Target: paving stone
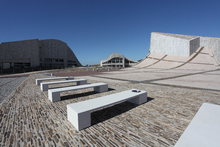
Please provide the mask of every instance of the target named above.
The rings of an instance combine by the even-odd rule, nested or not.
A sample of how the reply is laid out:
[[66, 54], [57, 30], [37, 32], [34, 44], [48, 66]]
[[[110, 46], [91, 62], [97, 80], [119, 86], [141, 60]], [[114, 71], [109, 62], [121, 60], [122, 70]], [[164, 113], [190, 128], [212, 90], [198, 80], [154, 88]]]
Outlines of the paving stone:
[[0, 78], [0, 104], [6, 97], [7, 99], [8, 95], [12, 93], [17, 87], [19, 85], [27, 78], [25, 77], [19, 77], [17, 78]]
[[[160, 146], [164, 147], [173, 146], [179, 138], [201, 105], [205, 102], [220, 104], [219, 96], [220, 92], [204, 90], [178, 88], [147, 84], [129, 83], [120, 83], [108, 81], [109, 87], [115, 90], [102, 93], [96, 93], [91, 89], [75, 91], [65, 92], [61, 95], [63, 100], [55, 103], [50, 102], [47, 96], [47, 92], [41, 92], [40, 87], [35, 84], [35, 78], [45, 77], [37, 73], [36, 75], [30, 75], [9, 97], [0, 103], [0, 146], [86, 146], [141, 146], [156, 147]], [[66, 105], [72, 103], [87, 100], [125, 90], [135, 88], [148, 91], [148, 95], [152, 100], [142, 105], [137, 106], [130, 103], [126, 102], [92, 113], [92, 126], [81, 131], [76, 130], [67, 119]], [[94, 79], [88, 81], [91, 83], [100, 81]], [[3, 80], [2, 84], [8, 82]]]

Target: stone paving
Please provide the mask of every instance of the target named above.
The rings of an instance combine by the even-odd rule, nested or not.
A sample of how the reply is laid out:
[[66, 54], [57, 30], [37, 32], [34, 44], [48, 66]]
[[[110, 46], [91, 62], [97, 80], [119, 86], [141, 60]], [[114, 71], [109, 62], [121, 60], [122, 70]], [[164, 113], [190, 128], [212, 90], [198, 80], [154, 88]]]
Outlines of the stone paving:
[[[31, 75], [23, 82], [9, 98], [4, 100], [0, 105], [0, 146], [75, 146], [133, 146], [162, 147], [173, 146], [185, 129], [201, 105], [205, 102], [220, 104], [219, 96], [220, 92], [185, 88], [171, 87], [141, 83], [117, 82], [114, 80], [102, 79], [102, 82], [108, 82], [110, 88], [108, 92], [100, 93], [95, 93], [91, 89], [62, 93], [62, 101], [53, 103], [48, 100], [47, 96], [47, 92], [41, 92], [40, 87], [35, 85], [35, 79], [44, 75]], [[148, 91], [149, 102], [139, 106], [126, 102], [112, 107], [92, 113], [92, 126], [82, 131], [77, 131], [68, 121], [66, 117], [66, 105], [72, 103], [126, 90], [132, 88], [136, 88]], [[101, 81], [94, 78], [88, 82], [92, 83]]]
[[17, 86], [21, 84], [21, 82], [25, 80], [27, 78], [25, 77], [21, 77], [17, 78], [0, 78], [0, 103], [6, 98], [10, 95], [9, 94], [13, 92], [17, 87]]

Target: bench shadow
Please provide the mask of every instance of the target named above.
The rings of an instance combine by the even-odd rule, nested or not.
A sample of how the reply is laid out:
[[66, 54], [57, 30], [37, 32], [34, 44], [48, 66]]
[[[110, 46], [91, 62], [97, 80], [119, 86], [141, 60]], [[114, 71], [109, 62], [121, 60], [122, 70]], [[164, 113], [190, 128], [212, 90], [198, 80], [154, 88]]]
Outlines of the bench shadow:
[[148, 98], [147, 102], [149, 102], [153, 100], [155, 98], [150, 97], [146, 97]]
[[[141, 106], [130, 102], [125, 101], [127, 102], [125, 102], [121, 103], [101, 110], [93, 112], [92, 114], [91, 112], [91, 125], [94, 125], [104, 121], [112, 118], [128, 111], [138, 106]], [[148, 97], [148, 101], [146, 103], [151, 101], [155, 98]], [[143, 105], [142, 103], [141, 105]]]
[[[93, 95], [99, 93], [99, 92], [92, 91], [88, 91], [88, 92], [81, 93], [70, 95], [63, 96], [59, 97], [62, 99], [60, 100], [66, 100], [70, 99], [83, 97], [86, 96]], [[108, 88], [108, 91], [112, 91], [116, 89]]]
[[116, 89], [110, 88], [108, 88], [108, 91], [112, 91]]

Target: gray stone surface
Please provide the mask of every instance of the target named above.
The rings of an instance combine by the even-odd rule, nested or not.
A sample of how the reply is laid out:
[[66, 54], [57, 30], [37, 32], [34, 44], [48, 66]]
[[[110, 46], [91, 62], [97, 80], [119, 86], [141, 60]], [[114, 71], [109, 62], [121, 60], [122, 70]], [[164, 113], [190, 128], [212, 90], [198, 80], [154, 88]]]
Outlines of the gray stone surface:
[[[176, 35], [152, 32], [151, 34], [150, 51], [151, 53], [155, 53], [168, 55], [175, 56], [183, 56], [187, 57], [191, 55], [194, 51], [200, 47], [199, 44], [199, 37], [192, 37], [188, 38], [187, 36], [181, 35]], [[177, 37], [180, 36], [182, 37]]]
[[189, 42], [189, 55], [192, 55], [200, 46], [200, 37], [196, 37], [198, 38], [191, 39]]
[[64, 63], [65, 67], [67, 67], [69, 63], [68, 64], [68, 60], [73, 61], [75, 62], [75, 66], [81, 66], [81, 65], [77, 58], [73, 52], [68, 46], [65, 42], [58, 40], [52, 39], [49, 39], [45, 40], [40, 40], [41, 47], [40, 52], [40, 57], [44, 59], [45, 58], [59, 58], [64, 59]]
[[17, 87], [18, 86], [27, 78], [25, 77], [19, 77], [15, 78], [0, 78], [0, 103], [10, 95]]
[[208, 37], [200, 37], [200, 45], [203, 46], [204, 46], [212, 50], [212, 53], [215, 59], [217, 60], [218, 64], [220, 64], [220, 38]]
[[35, 40], [16, 41], [12, 42], [4, 42], [0, 44], [0, 64], [3, 62], [15, 62], [26, 63], [30, 63], [31, 65], [31, 66], [35, 67], [40, 65], [39, 46], [39, 40], [37, 39], [33, 39]]

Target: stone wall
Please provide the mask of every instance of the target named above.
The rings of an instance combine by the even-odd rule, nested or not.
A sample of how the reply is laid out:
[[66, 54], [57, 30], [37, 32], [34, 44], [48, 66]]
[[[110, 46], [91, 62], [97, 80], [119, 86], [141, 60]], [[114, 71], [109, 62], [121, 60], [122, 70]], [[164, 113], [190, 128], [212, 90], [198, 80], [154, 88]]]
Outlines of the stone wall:
[[214, 57], [218, 63], [219, 65], [220, 61], [220, 38], [208, 37], [200, 37], [200, 45], [208, 48], [211, 49], [212, 53], [214, 56]]
[[217, 63], [220, 64], [220, 38], [208, 37], [196, 36], [182, 35], [174, 34], [162, 33], [152, 32], [151, 35], [150, 47], [150, 51], [151, 53], [164, 54], [174, 56], [184, 56], [188, 57], [189, 56], [193, 53], [200, 47], [205, 47], [210, 49], [212, 53], [212, 54], [216, 60]]
[[23, 65], [27, 64], [29, 68], [53, 68], [59, 68], [75, 66], [81, 66], [80, 62], [78, 60], [72, 51], [65, 42], [58, 40], [52, 39], [44, 40], [40, 40], [37, 39], [33, 40], [27, 40], [23, 41], [9, 42], [1, 43], [0, 46], [0, 69], [8, 68], [12, 69], [16, 67], [19, 63], [20, 68], [23, 68]]
[[31, 63], [31, 66], [36, 67], [34, 66], [39, 66], [39, 44], [37, 39], [33, 40], [27, 40], [23, 41], [9, 42], [1, 43], [0, 46], [0, 62], [18, 62], [27, 63]]
[[190, 54], [188, 55], [190, 55], [196, 51], [200, 46], [200, 37], [197, 37], [197, 38], [190, 40], [189, 44], [190, 46]]
[[[197, 45], [194, 45], [194, 44], [190, 46], [190, 39], [181, 38], [173, 36], [165, 35], [158, 33], [152, 32], [151, 35], [150, 48], [150, 52], [152, 53], [163, 54], [175, 56], [186, 56], [186, 57], [190, 56], [190, 49], [191, 47], [193, 51], [194, 49]], [[196, 39], [191, 42], [197, 42], [197, 39]]]
[[60, 42], [60, 41], [49, 39], [51, 40], [41, 40], [40, 57], [43, 61], [42, 61], [43, 63], [48, 62], [44, 60], [49, 59], [57, 59], [61, 58], [64, 59], [64, 66], [67, 66], [67, 61], [66, 56], [67, 58], [67, 53], [66, 49], [67, 51], [65, 44]]
[[49, 39], [47, 40], [43, 40], [39, 41], [41, 42], [40, 54], [40, 58], [45, 59], [45, 58], [60, 59], [60, 58], [64, 59], [64, 66], [67, 67], [68, 65], [68, 63], [73, 62], [77, 65], [75, 66], [81, 66], [80, 62], [78, 60], [75, 55], [72, 51], [67, 45], [65, 42], [58, 40], [53, 39]]

